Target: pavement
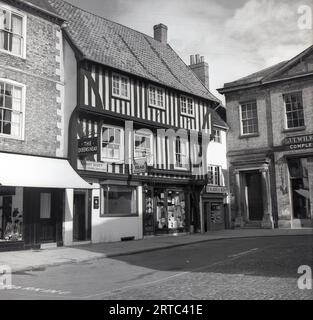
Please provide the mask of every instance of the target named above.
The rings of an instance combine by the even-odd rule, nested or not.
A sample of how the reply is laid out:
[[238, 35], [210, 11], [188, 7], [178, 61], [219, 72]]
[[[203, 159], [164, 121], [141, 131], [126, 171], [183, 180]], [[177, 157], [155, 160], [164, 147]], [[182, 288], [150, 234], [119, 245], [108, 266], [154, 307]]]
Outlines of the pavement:
[[14, 273], [29, 271], [37, 271], [45, 268], [49, 266], [56, 266], [86, 262], [100, 259], [118, 257], [172, 248], [213, 241], [232, 239], [238, 239], [270, 237], [283, 237], [313, 235], [313, 229], [277, 229], [273, 230], [257, 229], [246, 229], [242, 230], [227, 230], [211, 232], [207, 234], [199, 234], [179, 236], [154, 237], [142, 240], [127, 242], [105, 243], [84, 245], [72, 247], [64, 247], [51, 249], [8, 252], [0, 253], [0, 266], [9, 266]]

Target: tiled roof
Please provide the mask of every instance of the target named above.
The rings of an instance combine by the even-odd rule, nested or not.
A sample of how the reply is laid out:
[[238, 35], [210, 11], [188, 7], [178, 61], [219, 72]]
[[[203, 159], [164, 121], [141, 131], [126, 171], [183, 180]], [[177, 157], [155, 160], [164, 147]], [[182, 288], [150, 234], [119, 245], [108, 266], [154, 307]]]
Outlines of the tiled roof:
[[47, 0], [16, 0], [19, 2], [29, 6], [32, 7], [37, 8], [35, 9], [40, 10], [46, 14], [50, 15], [57, 18], [60, 18], [52, 7]]
[[224, 86], [225, 89], [231, 87], [245, 85], [253, 83], [259, 82], [264, 78], [276, 71], [278, 70], [286, 64], [288, 63], [288, 61], [284, 61], [277, 64], [257, 72], [244, 77], [232, 82], [226, 83]]
[[85, 11], [61, 0], [47, 0], [54, 10], [68, 22], [67, 32], [74, 44], [86, 59], [135, 75], [166, 86], [216, 102], [220, 102], [214, 95], [210, 93], [193, 72], [181, 59], [170, 46], [162, 43], [147, 35], [101, 17]]

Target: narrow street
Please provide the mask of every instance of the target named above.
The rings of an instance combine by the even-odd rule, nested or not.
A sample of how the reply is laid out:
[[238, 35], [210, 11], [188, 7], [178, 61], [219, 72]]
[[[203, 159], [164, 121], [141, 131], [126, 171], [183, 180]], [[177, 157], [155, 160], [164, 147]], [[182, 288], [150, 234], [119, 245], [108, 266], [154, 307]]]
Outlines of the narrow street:
[[308, 290], [304, 291], [298, 289], [297, 282], [299, 276], [297, 272], [300, 265], [308, 265], [313, 267], [313, 236], [293, 236], [286, 237], [235, 239], [215, 241], [158, 251], [124, 256], [112, 259], [104, 259], [81, 263], [48, 268], [31, 272], [18, 273], [13, 275], [13, 290], [0, 291], [0, 299], [66, 299], [117, 300], [121, 299], [132, 300], [153, 299], [157, 300], [168, 299], [279, 299], [313, 299], [313, 291]]

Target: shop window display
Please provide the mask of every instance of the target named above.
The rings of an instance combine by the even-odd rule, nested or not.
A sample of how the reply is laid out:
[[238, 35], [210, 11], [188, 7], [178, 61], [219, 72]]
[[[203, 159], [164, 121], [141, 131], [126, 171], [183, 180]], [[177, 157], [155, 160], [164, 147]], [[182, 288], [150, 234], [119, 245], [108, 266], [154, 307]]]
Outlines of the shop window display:
[[156, 191], [156, 213], [157, 229], [162, 230], [175, 230], [184, 229], [186, 226], [186, 215], [185, 208], [186, 210], [185, 200], [185, 196], [184, 192], [178, 191], [174, 191], [168, 190], [170, 191]]
[[0, 199], [0, 242], [9, 241], [23, 241], [23, 216], [18, 208], [12, 208], [12, 196], [2, 196]]

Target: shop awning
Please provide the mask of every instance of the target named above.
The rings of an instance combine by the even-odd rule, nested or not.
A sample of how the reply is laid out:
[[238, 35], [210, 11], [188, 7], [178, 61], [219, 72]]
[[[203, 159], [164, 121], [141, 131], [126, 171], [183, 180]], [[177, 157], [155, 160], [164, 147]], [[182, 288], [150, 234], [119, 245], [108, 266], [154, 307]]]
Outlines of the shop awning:
[[13, 187], [49, 188], [62, 189], [91, 189], [91, 186], [76, 173], [67, 160], [63, 159], [48, 158], [13, 154], [0, 153], [0, 186]]

